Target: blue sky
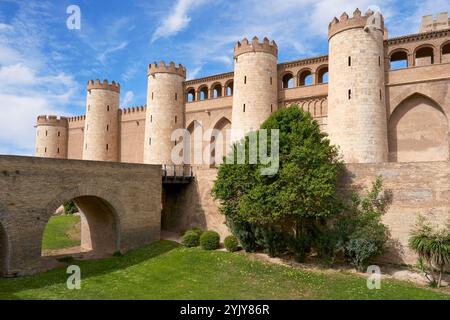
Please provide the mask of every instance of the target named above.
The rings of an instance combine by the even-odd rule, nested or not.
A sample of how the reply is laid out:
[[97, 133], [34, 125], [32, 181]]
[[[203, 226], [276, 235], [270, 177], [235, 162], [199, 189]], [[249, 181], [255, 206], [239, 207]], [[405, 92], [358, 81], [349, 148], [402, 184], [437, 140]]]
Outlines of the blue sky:
[[[146, 101], [146, 75], [148, 63], [162, 60], [180, 63], [187, 67], [189, 79], [233, 70], [232, 55], [234, 43], [244, 37], [268, 37], [278, 42], [280, 62], [318, 55], [327, 54], [327, 27], [333, 16], [339, 16], [343, 11], [352, 12], [357, 6], [364, 12], [369, 7], [382, 9], [391, 37], [417, 32], [422, 15], [450, 11], [450, 0], [419, 0], [405, 1], [383, 0], [160, 0], [125, 1], [113, 0], [95, 0], [73, 1], [60, 0], [46, 1], [0, 0], [0, 154], [32, 155], [34, 148], [34, 125], [37, 115], [44, 114], [71, 115], [85, 114], [85, 88], [87, 80], [96, 78], [114, 80], [122, 83], [121, 106], [143, 105]], [[69, 30], [66, 26], [67, 15], [66, 10], [69, 5], [78, 5], [81, 10], [81, 30]]]

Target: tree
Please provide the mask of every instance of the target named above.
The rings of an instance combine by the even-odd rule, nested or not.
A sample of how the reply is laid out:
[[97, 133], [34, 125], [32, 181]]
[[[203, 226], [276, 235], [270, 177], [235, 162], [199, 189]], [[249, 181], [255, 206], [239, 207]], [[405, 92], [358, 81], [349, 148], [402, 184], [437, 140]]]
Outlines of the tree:
[[[256, 164], [249, 164], [248, 156], [244, 164], [228, 164], [226, 160], [219, 168], [217, 179], [213, 188], [213, 196], [221, 201], [221, 212], [234, 222], [250, 223], [259, 226], [276, 226], [292, 234], [296, 240], [303, 238], [310, 232], [310, 226], [317, 222], [323, 221], [328, 217], [339, 211], [339, 203], [337, 195], [337, 179], [342, 167], [337, 148], [331, 145], [325, 133], [321, 132], [318, 124], [308, 112], [303, 112], [296, 104], [273, 113], [262, 125], [260, 129], [272, 130], [279, 129], [279, 171], [269, 176], [259, 174], [266, 165], [260, 163]], [[227, 156], [236, 159], [239, 146], [245, 149], [247, 155], [249, 151], [249, 140], [248, 136], [232, 146], [232, 152]], [[270, 133], [267, 140], [269, 151], [272, 142]], [[260, 130], [255, 133], [259, 136]]]
[[[442, 276], [445, 266], [450, 264], [450, 227], [442, 228], [433, 227], [430, 223], [426, 222], [424, 216], [419, 216], [415, 228], [412, 232], [409, 241], [409, 247], [419, 255], [419, 265], [432, 285], [437, 284], [437, 288], [441, 286]], [[438, 279], [436, 282], [436, 276], [433, 274], [437, 271], [438, 275]], [[430, 270], [430, 274], [428, 274], [428, 270]]]

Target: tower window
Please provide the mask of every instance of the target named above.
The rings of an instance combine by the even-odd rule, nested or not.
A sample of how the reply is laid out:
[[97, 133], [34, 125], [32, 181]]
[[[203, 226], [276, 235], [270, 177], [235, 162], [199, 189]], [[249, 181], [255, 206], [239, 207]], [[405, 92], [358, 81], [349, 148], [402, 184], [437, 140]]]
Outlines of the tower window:
[[60, 137], [60, 132], [58, 130], [58, 137]]
[[86, 151], [88, 147], [88, 146], [86, 143], [85, 148]]
[[151, 100], [152, 99], [153, 101], [154, 97], [154, 93], [152, 92]]
[[151, 114], [150, 118], [150, 122], [152, 122], [152, 118], [153, 118]]
[[47, 153], [47, 147], [45, 147], [45, 153]]
[[244, 76], [244, 84], [248, 83], [247, 82], [247, 78], [248, 77]]
[[177, 100], [177, 93], [175, 93], [175, 100]]
[[46, 131], [46, 136], [48, 136], [48, 131]]
[[352, 96], [352, 92], [350, 88], [348, 91], [348, 99], [350, 100]]
[[270, 107], [271, 113], [273, 112], [273, 105], [272, 103]]
[[246, 109], [246, 105], [244, 103], [243, 107], [243, 111], [245, 114]]
[[176, 140], [174, 141], [175, 147], [177, 145], [177, 141]]
[[382, 100], [382, 91], [380, 88], [379, 92], [380, 96], [380, 100]]
[[107, 105], [107, 111], [110, 111], [110, 107], [111, 106]]
[[90, 111], [90, 105], [88, 105], [88, 111]]
[[177, 123], [177, 116], [175, 116], [175, 123]]
[[149, 141], [149, 145], [152, 145], [152, 138], [150, 136]]
[[379, 55], [378, 59], [378, 63], [381, 68], [381, 58]]
[[109, 146], [110, 145], [106, 144], [106, 150], [109, 150]]
[[109, 131], [109, 125], [107, 125], [106, 130]]
[[274, 78], [270, 77], [270, 85], [274, 84], [273, 83], [273, 79]]
[[60, 148], [57, 148], [57, 152], [59, 155], [60, 152]]
[[348, 59], [348, 66], [351, 66], [352, 61], [351, 60], [351, 56], [349, 56]]

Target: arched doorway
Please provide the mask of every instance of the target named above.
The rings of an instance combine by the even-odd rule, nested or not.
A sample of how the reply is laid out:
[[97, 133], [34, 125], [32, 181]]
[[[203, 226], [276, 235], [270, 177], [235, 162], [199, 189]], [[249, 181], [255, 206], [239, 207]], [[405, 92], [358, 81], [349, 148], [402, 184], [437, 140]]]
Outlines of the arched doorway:
[[[69, 214], [62, 213], [51, 216], [44, 231], [42, 239], [42, 256], [63, 256], [83, 254], [83, 257], [90, 257], [95, 258], [109, 256], [120, 249], [119, 232], [119, 225], [117, 212], [109, 202], [99, 197], [85, 195], [87, 196], [78, 196], [71, 199], [79, 211]], [[52, 208], [52, 214], [57, 210]]]
[[201, 124], [197, 120], [193, 120], [187, 128], [187, 130], [189, 133], [189, 145], [185, 147], [189, 150], [189, 156], [188, 163], [192, 166], [198, 166], [202, 164], [203, 160], [203, 129]]
[[390, 117], [389, 126], [389, 157], [391, 162], [408, 162], [431, 161], [446, 161], [449, 155], [448, 140], [448, 121], [441, 107], [433, 100], [421, 94], [414, 94], [399, 104]]
[[223, 163], [223, 157], [226, 156], [229, 150], [230, 137], [231, 133], [230, 131], [231, 127], [231, 121], [223, 116], [216, 124], [213, 129], [210, 142], [211, 154], [210, 166], [214, 167], [219, 164]]

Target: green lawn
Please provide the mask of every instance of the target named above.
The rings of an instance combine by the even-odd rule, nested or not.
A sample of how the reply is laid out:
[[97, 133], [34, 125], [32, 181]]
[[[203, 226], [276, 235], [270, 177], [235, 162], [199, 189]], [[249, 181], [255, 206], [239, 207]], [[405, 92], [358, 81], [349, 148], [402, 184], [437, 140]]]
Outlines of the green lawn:
[[60, 249], [72, 247], [80, 245], [80, 232], [76, 230], [76, 226], [80, 223], [80, 216], [65, 215], [60, 216], [55, 216], [50, 219], [48, 223], [44, 232], [43, 241], [42, 245], [44, 250]]
[[58, 269], [42, 274], [30, 277], [11, 279], [0, 279], [0, 299], [450, 299], [449, 295], [423, 288], [418, 288], [411, 284], [392, 280], [383, 280], [381, 290], [367, 290], [366, 279], [357, 275], [339, 272], [331, 272], [305, 271], [259, 261], [242, 252], [234, 253], [219, 251], [205, 251], [198, 248], [189, 249], [169, 241], [162, 241], [138, 249], [121, 256], [98, 261], [76, 262], [81, 267], [82, 279], [82, 290], [67, 290], [66, 285], [67, 274], [65, 269]]

